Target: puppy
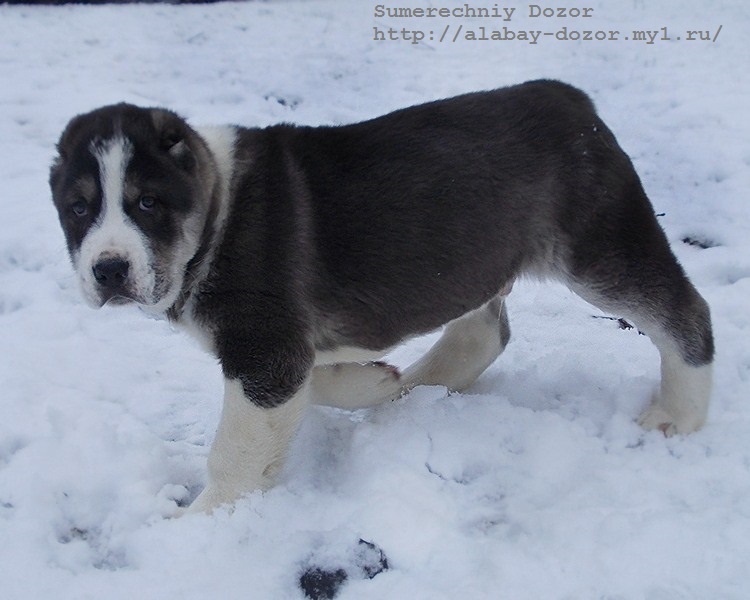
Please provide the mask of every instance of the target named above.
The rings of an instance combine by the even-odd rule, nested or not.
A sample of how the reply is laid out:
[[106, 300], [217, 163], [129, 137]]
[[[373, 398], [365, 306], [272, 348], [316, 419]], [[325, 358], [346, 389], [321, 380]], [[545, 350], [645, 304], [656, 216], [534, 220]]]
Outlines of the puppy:
[[[641, 425], [670, 434], [692, 432], [705, 423], [709, 402], [714, 347], [708, 307], [676, 261], [632, 164], [583, 92], [556, 81], [536, 81], [493, 91], [475, 93], [404, 109], [366, 122], [338, 127], [274, 126], [262, 129], [235, 126], [195, 129], [171, 111], [123, 104], [108, 106], [74, 118], [62, 134], [50, 178], [52, 194], [84, 298], [94, 307], [134, 302], [185, 327], [219, 358], [225, 379], [223, 412], [208, 462], [208, 484], [190, 508], [205, 511], [273, 484], [308, 401], [355, 409], [386, 401], [419, 384], [442, 384], [455, 391], [468, 387], [503, 350], [510, 337], [505, 301], [514, 281], [523, 275], [557, 279], [598, 308], [629, 318], [651, 338], [661, 354], [661, 390], [640, 418]], [[447, 325], [436, 346], [403, 373], [375, 360], [406, 339]]]

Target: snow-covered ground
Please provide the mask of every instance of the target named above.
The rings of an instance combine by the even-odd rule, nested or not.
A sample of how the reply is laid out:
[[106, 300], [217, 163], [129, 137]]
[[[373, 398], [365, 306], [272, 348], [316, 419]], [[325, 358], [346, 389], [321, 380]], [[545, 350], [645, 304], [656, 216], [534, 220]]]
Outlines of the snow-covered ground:
[[[341, 599], [740, 599], [750, 597], [750, 124], [747, 112], [750, 6], [742, 0], [554, 3], [595, 9], [591, 18], [528, 18], [526, 3], [496, 3], [517, 9], [511, 20], [374, 17], [375, 0], [297, 1], [196, 6], [0, 7], [0, 557], [0, 596], [4, 599], [302, 599], [297, 578], [309, 565], [350, 568], [363, 538], [384, 550], [390, 569], [372, 579], [352, 577], [340, 590]], [[237, 503], [235, 512], [169, 519], [203, 485], [206, 456], [220, 414], [221, 380], [216, 362], [166, 322], [147, 318], [133, 307], [93, 311], [84, 305], [76, 287], [46, 183], [54, 144], [69, 117], [98, 105], [122, 100], [171, 107], [197, 123], [345, 123], [418, 102], [540, 77], [562, 78], [587, 90], [633, 160], [679, 258], [713, 310], [717, 348], [714, 402], [704, 431], [667, 440], [660, 433], [643, 433], [633, 421], [658, 383], [658, 356], [646, 337], [624, 330], [560, 286], [518, 283], [509, 301], [513, 338], [506, 352], [465, 395], [427, 386], [388, 406], [354, 413], [311, 408], [280, 486]], [[618, 31], [649, 30], [672, 40], [564, 41], [542, 35], [536, 45], [520, 41], [451, 41], [459, 25], [481, 37], [481, 29]], [[423, 42], [373, 40], [375, 28], [427, 32]], [[431, 340], [420, 338], [393, 356], [402, 365], [421, 355]], [[408, 0], [388, 6], [463, 7], [463, 1]], [[711, 41], [686, 41], [687, 30], [710, 32]], [[710, 248], [683, 243], [686, 236]]]

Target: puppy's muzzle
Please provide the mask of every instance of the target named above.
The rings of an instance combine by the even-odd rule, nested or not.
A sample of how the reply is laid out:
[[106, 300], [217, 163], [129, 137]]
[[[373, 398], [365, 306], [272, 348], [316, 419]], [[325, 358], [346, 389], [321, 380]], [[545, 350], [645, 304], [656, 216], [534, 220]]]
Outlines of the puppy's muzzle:
[[126, 299], [130, 297], [128, 290], [128, 277], [130, 266], [128, 261], [119, 257], [110, 257], [98, 261], [92, 268], [93, 274], [98, 286], [98, 290], [104, 302], [116, 297]]

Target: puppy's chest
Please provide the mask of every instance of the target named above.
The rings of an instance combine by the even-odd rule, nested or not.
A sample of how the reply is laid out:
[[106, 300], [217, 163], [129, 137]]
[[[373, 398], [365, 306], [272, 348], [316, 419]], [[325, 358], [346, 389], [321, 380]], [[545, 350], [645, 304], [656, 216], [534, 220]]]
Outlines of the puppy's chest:
[[175, 321], [176, 325], [198, 342], [202, 349], [211, 354], [217, 357], [215, 327], [204, 318], [199, 316], [197, 308], [197, 300], [196, 296], [191, 296], [185, 304], [180, 314]]

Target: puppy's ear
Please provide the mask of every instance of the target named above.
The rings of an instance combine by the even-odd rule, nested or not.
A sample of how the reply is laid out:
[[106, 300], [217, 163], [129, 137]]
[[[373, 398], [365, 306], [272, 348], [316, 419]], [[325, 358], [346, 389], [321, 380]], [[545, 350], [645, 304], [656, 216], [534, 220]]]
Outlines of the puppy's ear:
[[54, 187], [62, 167], [68, 160], [74, 145], [80, 136], [81, 130], [84, 123], [83, 115], [78, 115], [69, 121], [62, 133], [56, 145], [57, 154], [54, 158], [51, 166], [49, 182], [50, 186]]
[[175, 113], [162, 109], [152, 109], [151, 114], [153, 123], [158, 136], [158, 142], [160, 149], [167, 153], [180, 167], [187, 171], [192, 171], [195, 165], [195, 158], [189, 144], [191, 130], [185, 121]]
[[79, 138], [87, 115], [78, 115], [71, 119], [66, 126], [61, 135], [56, 147], [58, 154], [55, 160], [55, 164], [59, 165], [67, 160], [72, 150], [72, 148]]

